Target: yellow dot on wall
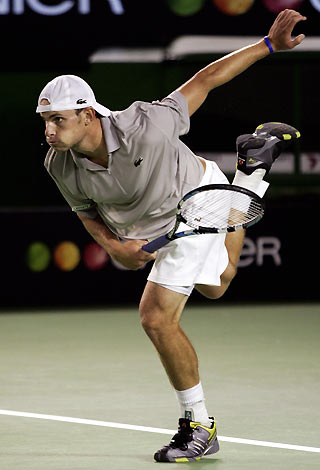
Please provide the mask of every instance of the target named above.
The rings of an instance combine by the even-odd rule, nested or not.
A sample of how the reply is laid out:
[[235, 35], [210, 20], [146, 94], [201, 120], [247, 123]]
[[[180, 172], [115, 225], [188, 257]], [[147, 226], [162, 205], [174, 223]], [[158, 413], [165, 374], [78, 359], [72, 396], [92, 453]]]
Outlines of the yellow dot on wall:
[[70, 241], [63, 241], [57, 245], [55, 249], [53, 254], [53, 258], [55, 263], [61, 270], [66, 271], [71, 271], [76, 268], [80, 261], [80, 251], [76, 244]]
[[214, 5], [220, 10], [224, 13], [230, 15], [240, 15], [246, 13], [252, 6], [255, 0], [212, 0]]

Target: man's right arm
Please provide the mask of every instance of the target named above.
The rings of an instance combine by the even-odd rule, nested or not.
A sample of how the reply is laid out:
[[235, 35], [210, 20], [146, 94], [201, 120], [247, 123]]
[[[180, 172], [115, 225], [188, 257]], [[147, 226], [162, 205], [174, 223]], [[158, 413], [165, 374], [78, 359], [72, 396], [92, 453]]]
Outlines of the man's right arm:
[[108, 253], [110, 257], [117, 261], [126, 268], [133, 270], [137, 270], [142, 267], [146, 263], [155, 259], [157, 253], [149, 254], [140, 248], [148, 242], [144, 240], [132, 240], [121, 242], [118, 239], [106, 226], [100, 216], [93, 219], [85, 216], [80, 211], [76, 213], [86, 229], [99, 245]]

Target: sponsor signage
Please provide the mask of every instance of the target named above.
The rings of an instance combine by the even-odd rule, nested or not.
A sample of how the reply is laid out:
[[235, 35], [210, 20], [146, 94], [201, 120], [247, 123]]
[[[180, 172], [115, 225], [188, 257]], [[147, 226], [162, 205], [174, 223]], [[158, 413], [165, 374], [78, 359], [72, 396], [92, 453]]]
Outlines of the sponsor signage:
[[[63, 15], [73, 9], [75, 9], [79, 15], [87, 15], [91, 13], [91, 0], [75, 0], [77, 1], [70, 0], [58, 1], [53, 5], [48, 5], [39, 0], [0, 0], [0, 15], [6, 15], [10, 14], [17, 15], [22, 15], [28, 9], [37, 14], [45, 16], [56, 16]], [[110, 9], [111, 13], [118, 15], [122, 15], [125, 11], [121, 0], [104, 0], [106, 8]]]
[[[57, 0], [52, 6], [40, 0], [0, 0], [0, 15], [9, 15], [7, 14], [19, 15], [24, 14], [27, 9], [37, 14], [47, 16], [56, 16], [63, 15], [73, 9], [75, 9], [79, 15], [87, 15], [91, 13], [92, 9], [92, 4], [91, 0]], [[166, 10], [168, 14], [184, 17], [191, 17], [197, 14], [202, 10], [206, 10], [216, 14], [219, 10], [220, 14], [242, 17], [250, 11], [253, 2], [249, 0], [245, 9], [239, 2], [239, 6], [231, 4], [233, 2], [215, 2], [208, 7], [208, 2], [195, 2], [195, 8], [190, 8], [189, 2], [185, 5], [181, 2], [181, 8], [176, 8], [176, 2], [167, 0], [166, 5]], [[279, 6], [277, 2], [267, 1], [260, 8], [276, 13], [286, 8], [295, 8], [300, 11], [300, 5], [301, 1], [282, 2]], [[99, 3], [105, 3], [105, 5], [113, 14], [120, 15], [125, 13], [125, 9], [124, 0], [105, 0]], [[320, 12], [320, 0], [310, 0], [310, 3], [317, 12]]]
[[[142, 294], [151, 265], [149, 264], [139, 271], [129, 271], [113, 261], [91, 238], [75, 215], [70, 210], [54, 212], [43, 209], [36, 212], [6, 213], [1, 214], [3, 225], [8, 228], [1, 232], [3, 282], [0, 291], [0, 305], [5, 306], [54, 305], [65, 304], [74, 305], [97, 304], [112, 305], [124, 303], [133, 303], [137, 305]], [[267, 200], [266, 214], [261, 222], [247, 230], [237, 275], [226, 294], [219, 302], [232, 301], [320, 301], [317, 276], [310, 275], [320, 260], [316, 249], [318, 233], [314, 230], [292, 230], [290, 226], [291, 220], [297, 220], [297, 214], [302, 213], [305, 220], [312, 220], [314, 209], [320, 202], [319, 197], [314, 196], [305, 198], [280, 198]], [[209, 302], [195, 292], [192, 296], [191, 301]], [[20, 227], [24, 227], [22, 237]]]
[[[191, 9], [183, 13], [172, 7], [172, 2], [167, 1], [155, 2], [148, 0], [103, 0], [97, 1], [85, 0], [0, 0], [0, 25], [2, 37], [9, 39], [15, 36], [15, 41], [7, 40], [5, 49], [2, 53], [2, 66], [13, 63], [16, 68], [28, 64], [33, 70], [45, 67], [49, 59], [51, 69], [62, 64], [74, 65], [88, 61], [89, 55], [102, 48], [119, 47], [134, 48], [168, 47], [177, 37], [199, 35], [251, 37], [262, 37], [269, 29], [275, 17], [261, 2], [256, 2], [255, 6], [235, 16], [227, 13], [209, 0], [203, 2], [200, 10], [193, 14]], [[303, 25], [297, 25], [295, 33], [304, 32], [308, 38], [319, 35], [318, 27], [320, 14], [317, 8], [317, 2], [313, 0], [313, 4], [303, 2], [300, 11], [309, 18]], [[182, 6], [191, 2], [174, 2]]]

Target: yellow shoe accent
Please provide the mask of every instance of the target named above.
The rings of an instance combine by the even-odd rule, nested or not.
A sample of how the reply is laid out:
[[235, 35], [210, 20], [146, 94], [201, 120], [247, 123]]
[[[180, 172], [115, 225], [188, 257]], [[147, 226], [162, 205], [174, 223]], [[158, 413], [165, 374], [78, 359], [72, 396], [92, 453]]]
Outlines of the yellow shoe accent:
[[190, 428], [194, 429], [201, 424], [199, 423], [201, 422], [196, 422], [190, 421]]
[[[196, 429], [197, 427], [201, 427], [203, 428], [210, 433], [209, 441], [211, 444], [212, 440], [216, 437], [216, 422], [214, 425], [212, 429], [198, 422], [192, 422], [191, 420], [190, 425], [190, 426], [192, 429]], [[195, 444], [197, 444], [196, 441]]]
[[291, 140], [292, 138], [293, 137], [289, 134], [283, 134], [282, 136], [284, 140]]
[[175, 459], [175, 462], [179, 463], [180, 461], [180, 463], [183, 462], [188, 462], [190, 461], [186, 458], [179, 458]]

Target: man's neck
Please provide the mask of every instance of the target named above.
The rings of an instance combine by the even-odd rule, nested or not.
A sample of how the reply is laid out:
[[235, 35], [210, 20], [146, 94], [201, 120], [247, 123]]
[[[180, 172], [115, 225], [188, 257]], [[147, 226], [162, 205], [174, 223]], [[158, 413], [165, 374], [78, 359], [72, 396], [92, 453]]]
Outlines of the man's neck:
[[75, 151], [84, 155], [93, 162], [106, 167], [108, 166], [108, 152], [100, 120], [97, 119], [91, 126], [85, 138], [77, 145], [73, 148]]

